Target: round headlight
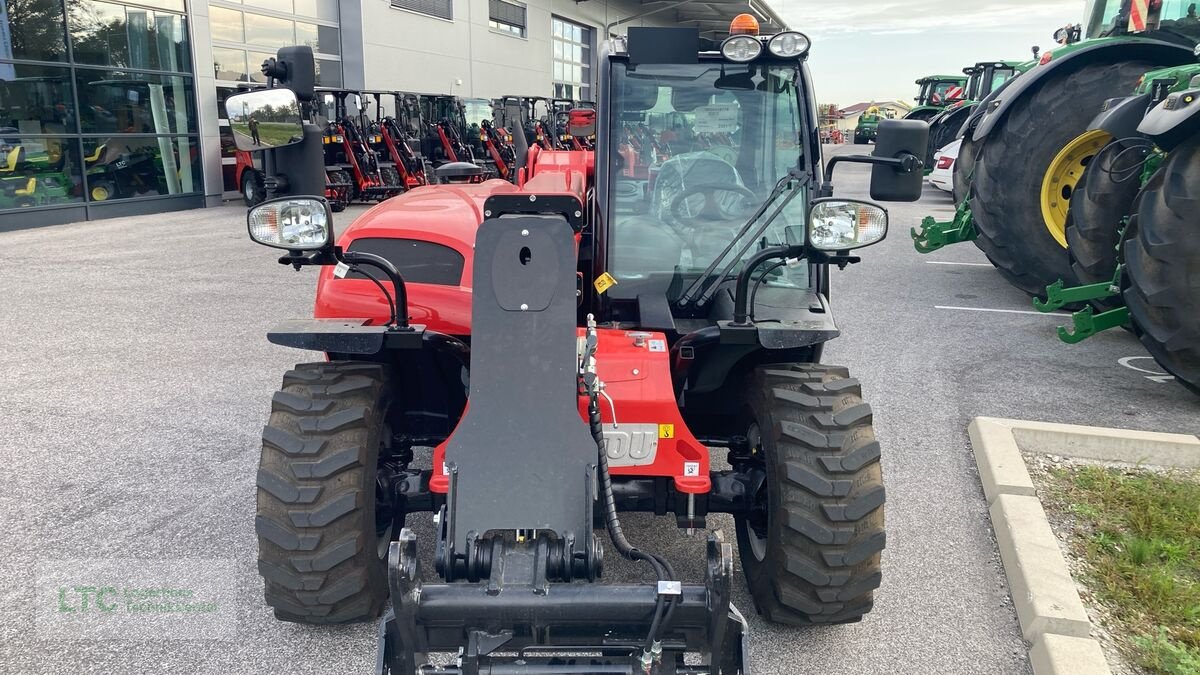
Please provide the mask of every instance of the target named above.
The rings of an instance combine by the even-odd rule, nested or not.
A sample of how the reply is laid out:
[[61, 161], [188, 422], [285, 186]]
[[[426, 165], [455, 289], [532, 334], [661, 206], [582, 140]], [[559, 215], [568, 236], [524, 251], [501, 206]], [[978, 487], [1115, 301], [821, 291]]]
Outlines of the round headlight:
[[762, 53], [762, 43], [755, 37], [747, 35], [736, 35], [728, 38], [722, 43], [721, 50], [723, 56], [730, 61], [739, 62], [747, 62], [755, 59]]
[[802, 55], [808, 51], [811, 43], [807, 36], [797, 32], [785, 32], [776, 35], [769, 40], [768, 50], [776, 56], [784, 58], [793, 58]]

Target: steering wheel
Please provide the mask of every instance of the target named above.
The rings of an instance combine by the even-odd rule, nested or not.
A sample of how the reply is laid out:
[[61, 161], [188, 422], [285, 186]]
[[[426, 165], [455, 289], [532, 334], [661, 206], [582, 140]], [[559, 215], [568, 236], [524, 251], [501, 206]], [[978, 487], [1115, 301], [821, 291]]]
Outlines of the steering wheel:
[[[696, 220], [719, 221], [738, 220], [745, 216], [745, 210], [736, 210], [735, 202], [754, 204], [759, 198], [751, 191], [741, 185], [720, 183], [702, 183], [687, 187], [672, 200], [669, 211], [674, 220], [680, 224]], [[724, 198], [717, 197], [722, 193], [726, 194]], [[702, 196], [702, 200], [694, 197]]]

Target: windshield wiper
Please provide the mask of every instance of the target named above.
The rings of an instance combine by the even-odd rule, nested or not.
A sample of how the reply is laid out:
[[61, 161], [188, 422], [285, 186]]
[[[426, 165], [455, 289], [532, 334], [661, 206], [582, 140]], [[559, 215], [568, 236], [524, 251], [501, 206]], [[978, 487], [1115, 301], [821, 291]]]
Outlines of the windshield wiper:
[[[801, 176], [799, 168], [792, 168], [775, 186], [762, 204], [700, 276], [680, 295], [676, 302], [681, 308], [692, 302], [699, 307], [708, 302], [733, 269], [742, 259], [751, 246], [757, 241], [800, 191], [795, 188], [799, 185]], [[786, 197], [753, 232], [752, 236], [746, 237], [756, 222], [763, 217], [772, 204], [785, 192], [789, 192]], [[734, 256], [721, 270], [714, 281], [710, 282], [714, 273], [738, 243], [744, 239], [746, 240]]]

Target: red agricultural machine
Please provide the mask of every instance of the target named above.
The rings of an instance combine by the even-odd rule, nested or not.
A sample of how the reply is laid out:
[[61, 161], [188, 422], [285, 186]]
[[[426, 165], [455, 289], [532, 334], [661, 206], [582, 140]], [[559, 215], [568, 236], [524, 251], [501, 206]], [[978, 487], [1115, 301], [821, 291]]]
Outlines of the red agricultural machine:
[[[424, 158], [413, 149], [413, 143], [419, 143], [419, 135], [413, 134], [410, 127], [399, 119], [405, 110], [414, 107], [419, 116], [419, 105], [414, 97], [396, 92], [382, 92], [374, 91], [363, 93], [372, 97], [375, 107], [375, 120], [372, 130], [377, 139], [374, 148], [378, 156], [385, 158], [380, 164], [385, 169], [389, 168], [396, 172], [395, 182], [407, 189], [428, 184]], [[391, 100], [395, 116], [386, 114], [384, 100]]]
[[398, 194], [406, 188], [394, 166], [383, 165], [375, 148], [382, 144], [382, 134], [375, 128], [375, 124], [367, 115], [364, 95], [358, 92], [339, 89], [322, 89], [318, 91], [333, 105], [325, 104], [329, 111], [324, 143], [326, 172], [337, 177], [331, 183], [339, 185], [349, 183], [347, 201], [378, 202]]
[[421, 108], [421, 116], [426, 128], [422, 141], [422, 154], [433, 163], [435, 167], [448, 163], [464, 162], [473, 163], [476, 159], [465, 140], [468, 129], [462, 102], [457, 97], [445, 95], [423, 95], [419, 96]]
[[[320, 267], [314, 318], [287, 322], [269, 333], [271, 342], [318, 353], [285, 375], [263, 434], [256, 527], [267, 602], [282, 620], [328, 624], [382, 618], [378, 673], [444, 675], [587, 673], [686, 675], [744, 673], [745, 621], [730, 600], [734, 581], [733, 542], [707, 532], [704, 580], [685, 583], [665, 556], [632, 543], [619, 514], [638, 511], [668, 517], [686, 533], [704, 532], [710, 514], [733, 514], [742, 570], [759, 613], [784, 624], [837, 624], [862, 619], [880, 582], [884, 489], [870, 408], [845, 368], [820, 363], [824, 344], [839, 334], [829, 306], [831, 271], [860, 261], [852, 252], [886, 236], [887, 212], [874, 203], [832, 198], [831, 172], [842, 161], [873, 163], [872, 196], [882, 200], [914, 201], [920, 196], [927, 127], [921, 122], [884, 121], [872, 156], [841, 156], [822, 164], [804, 34], [759, 35], [751, 16], [741, 16], [744, 31], [716, 44], [685, 28], [636, 28], [601, 49], [595, 152], [532, 149], [517, 156], [517, 183], [498, 180], [414, 189], [359, 217], [334, 243], [330, 215], [322, 199], [288, 198], [261, 204], [247, 216], [252, 240], [284, 250], [280, 264]], [[726, 135], [734, 162], [704, 150], [668, 156], [649, 176], [627, 175], [620, 149], [633, 125], [652, 125], [664, 109], [687, 121], [694, 136]], [[603, 583], [608, 547], [649, 571], [654, 582]], [[432, 511], [433, 552], [422, 555], [411, 520]]]

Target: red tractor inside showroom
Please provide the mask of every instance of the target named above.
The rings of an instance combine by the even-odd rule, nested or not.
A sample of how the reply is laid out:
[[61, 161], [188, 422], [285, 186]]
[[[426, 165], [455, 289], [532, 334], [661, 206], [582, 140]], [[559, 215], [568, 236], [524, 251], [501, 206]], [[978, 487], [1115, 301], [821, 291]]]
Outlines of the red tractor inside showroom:
[[[839, 335], [829, 300], [833, 269], [860, 262], [854, 251], [886, 236], [888, 212], [872, 202], [832, 197], [831, 172], [838, 161], [872, 163], [871, 197], [883, 201], [914, 201], [920, 196], [927, 127], [923, 122], [884, 120], [873, 155], [822, 159], [806, 36], [792, 31], [764, 37], [745, 14], [724, 42], [703, 41], [694, 28], [635, 28], [602, 48], [594, 129], [576, 124], [571, 133], [596, 136], [595, 151], [520, 150], [516, 183], [500, 180], [419, 186], [364, 213], [334, 241], [330, 212], [321, 198], [290, 197], [264, 202], [247, 214], [251, 239], [284, 250], [280, 264], [319, 267], [314, 318], [287, 321], [268, 333], [270, 342], [317, 353], [285, 374], [263, 433], [256, 525], [266, 600], [281, 620], [313, 624], [381, 619], [378, 673], [438, 674], [527, 673], [744, 673], [745, 620], [732, 603], [734, 542], [706, 529], [711, 514], [733, 514], [740, 565], [759, 614], [789, 626], [857, 622], [871, 609], [884, 545], [884, 488], [870, 408], [846, 368], [821, 363], [823, 345]], [[687, 534], [706, 538], [704, 579], [684, 581], [668, 559], [622, 528], [621, 515], [632, 511], [668, 517]], [[630, 177], [618, 148], [634, 127], [671, 137], [669, 157]], [[603, 582], [607, 551], [643, 565], [654, 581]]]

